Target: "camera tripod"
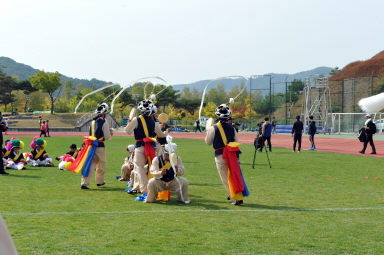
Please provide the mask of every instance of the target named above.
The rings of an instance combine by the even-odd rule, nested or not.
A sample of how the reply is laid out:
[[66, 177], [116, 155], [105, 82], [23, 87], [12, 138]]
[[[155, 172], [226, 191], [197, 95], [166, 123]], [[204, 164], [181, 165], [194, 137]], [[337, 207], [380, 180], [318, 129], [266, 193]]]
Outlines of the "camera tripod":
[[265, 147], [265, 151], [266, 153], [269, 166], [271, 169], [271, 166], [268, 152], [267, 147], [266, 149], [264, 142], [258, 142], [261, 140], [258, 140], [263, 138], [260, 135], [258, 138], [257, 136], [254, 140], [255, 151], [254, 154], [252, 168], [254, 169], [256, 157], [256, 154], [259, 149], [261, 150]]

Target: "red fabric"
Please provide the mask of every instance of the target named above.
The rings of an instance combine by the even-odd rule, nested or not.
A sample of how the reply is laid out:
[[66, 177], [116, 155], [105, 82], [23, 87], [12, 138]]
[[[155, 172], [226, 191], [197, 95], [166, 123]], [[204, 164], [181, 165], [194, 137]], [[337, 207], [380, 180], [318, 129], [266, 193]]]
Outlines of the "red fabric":
[[223, 159], [225, 159], [230, 170], [230, 177], [233, 185], [234, 193], [242, 192], [244, 190], [244, 186], [240, 169], [236, 153], [238, 151], [240, 151], [238, 147], [231, 147], [227, 145], [227, 146], [224, 147], [223, 154]]
[[93, 141], [89, 139], [87, 138], [89, 137], [84, 137], [84, 144], [85, 144], [79, 153], [77, 157], [69, 167], [68, 169], [72, 172], [76, 169], [82, 160], [89, 146], [91, 146], [91, 145]]
[[63, 161], [68, 162], [73, 162], [74, 160], [72, 156], [68, 154], [67, 154], [63, 156]]
[[143, 140], [145, 148], [145, 157], [148, 157], [148, 155], [151, 159], [152, 161], [156, 156], [156, 154], [152, 146], [153, 140], [149, 138], [144, 138]]

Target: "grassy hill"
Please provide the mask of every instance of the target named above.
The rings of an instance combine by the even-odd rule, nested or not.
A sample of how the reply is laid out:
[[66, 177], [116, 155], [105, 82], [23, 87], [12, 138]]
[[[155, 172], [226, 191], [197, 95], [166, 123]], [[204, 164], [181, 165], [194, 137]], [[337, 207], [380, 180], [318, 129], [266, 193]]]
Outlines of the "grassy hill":
[[[26, 80], [30, 76], [35, 74], [41, 70], [36, 69], [28, 65], [21, 63], [19, 63], [12, 59], [7, 57], [0, 57], [0, 69], [8, 75], [13, 76], [17, 76], [21, 80]], [[96, 88], [99, 88], [110, 82], [99, 80], [94, 78], [90, 80], [84, 79], [73, 78], [68, 76], [62, 75], [61, 77], [61, 81], [64, 85], [67, 80], [71, 80], [73, 85], [76, 87], [77, 85], [82, 84], [84, 88], [88, 88], [92, 86]]]

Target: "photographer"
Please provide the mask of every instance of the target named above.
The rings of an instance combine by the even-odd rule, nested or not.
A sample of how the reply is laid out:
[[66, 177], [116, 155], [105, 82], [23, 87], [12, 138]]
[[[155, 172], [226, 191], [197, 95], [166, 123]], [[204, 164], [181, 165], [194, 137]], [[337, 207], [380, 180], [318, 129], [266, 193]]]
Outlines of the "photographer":
[[3, 158], [2, 150], [3, 142], [3, 132], [7, 131], [6, 130], [6, 124], [3, 119], [2, 113], [0, 110], [0, 134], [1, 150], [1, 161], [0, 174], [3, 175], [8, 175], [8, 173], [4, 171]]
[[[271, 141], [272, 126], [271, 123], [269, 121], [269, 117], [265, 117], [264, 120], [265, 120], [262, 126], [262, 133], [263, 143], [264, 145], [266, 140], [267, 141], [270, 153], [272, 148]], [[262, 151], [262, 148], [261, 149]]]

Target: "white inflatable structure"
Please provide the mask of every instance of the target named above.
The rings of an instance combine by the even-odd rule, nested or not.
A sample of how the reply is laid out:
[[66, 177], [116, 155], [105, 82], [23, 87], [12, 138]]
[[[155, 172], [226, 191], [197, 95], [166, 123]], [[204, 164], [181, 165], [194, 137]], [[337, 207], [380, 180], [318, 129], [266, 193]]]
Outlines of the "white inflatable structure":
[[369, 97], [360, 99], [358, 103], [358, 104], [363, 111], [367, 113], [375, 113], [379, 112], [384, 109], [384, 93], [382, 93]]

